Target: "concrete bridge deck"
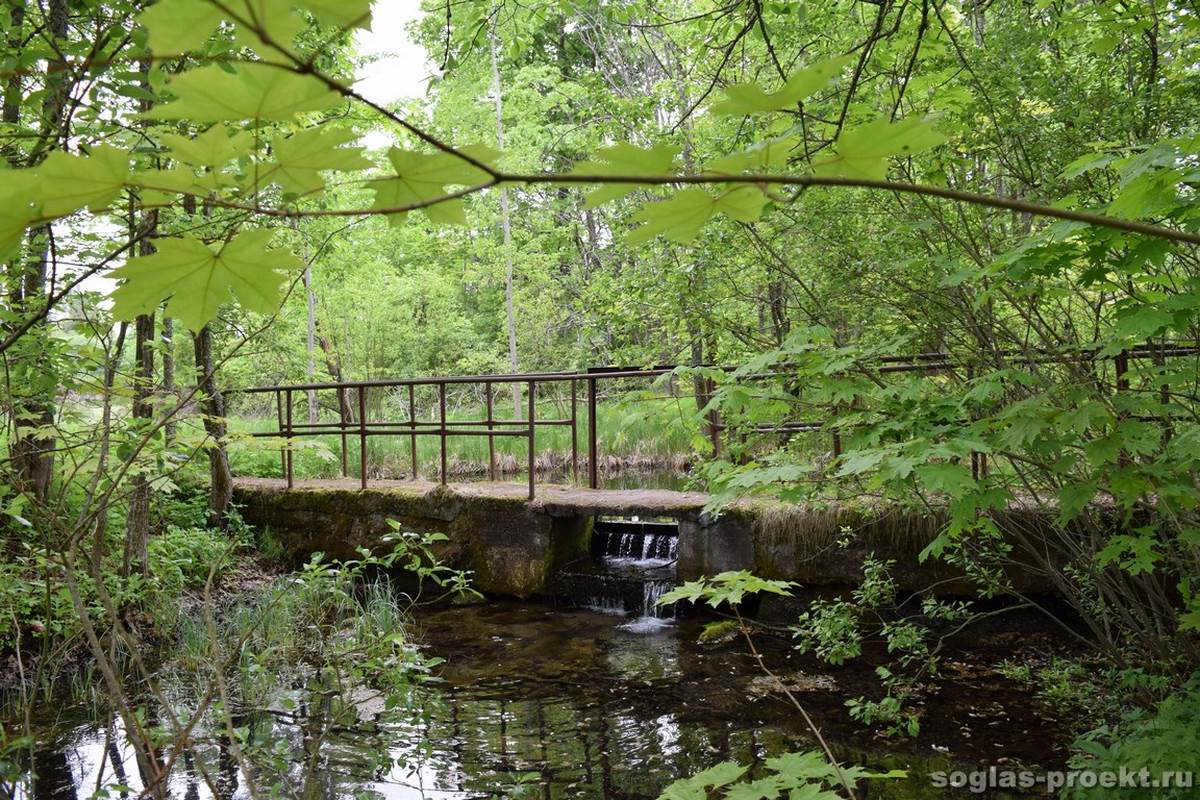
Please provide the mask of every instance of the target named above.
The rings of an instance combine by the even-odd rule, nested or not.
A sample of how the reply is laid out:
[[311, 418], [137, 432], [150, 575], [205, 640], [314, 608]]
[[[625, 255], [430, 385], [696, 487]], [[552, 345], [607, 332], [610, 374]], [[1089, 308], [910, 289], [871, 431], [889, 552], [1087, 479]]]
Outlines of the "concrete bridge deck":
[[709, 499], [706, 493], [653, 489], [594, 489], [562, 484], [538, 483], [536, 497], [530, 501], [524, 484], [505, 482], [478, 481], [441, 484], [435, 481], [415, 480], [371, 479], [368, 489], [362, 490], [358, 478], [297, 480], [289, 491], [285, 478], [234, 478], [235, 489], [260, 492], [323, 492], [334, 491], [394, 494], [412, 498], [423, 497], [438, 491], [460, 497], [518, 501], [552, 516], [574, 515], [657, 516], [674, 518], [699, 515]]

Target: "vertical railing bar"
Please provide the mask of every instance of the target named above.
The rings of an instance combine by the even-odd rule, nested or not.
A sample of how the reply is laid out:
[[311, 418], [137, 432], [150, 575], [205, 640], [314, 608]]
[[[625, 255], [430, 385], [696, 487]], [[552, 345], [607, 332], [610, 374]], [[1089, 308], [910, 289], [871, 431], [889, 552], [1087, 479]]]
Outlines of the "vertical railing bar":
[[596, 388], [597, 382], [595, 377], [589, 377], [587, 381], [588, 385], [588, 456], [589, 488], [594, 489], [598, 488], [598, 475], [597, 418], [597, 409]]
[[[277, 432], [282, 435], [285, 429], [282, 400], [282, 393], [279, 389], [275, 389], [275, 395], [277, 410]], [[281, 468], [280, 475], [282, 479], [286, 479], [287, 468], [286, 461], [286, 457], [287, 441], [280, 435], [280, 440], [282, 444], [279, 451]]]
[[447, 484], [447, 441], [446, 418], [446, 383], [443, 381], [438, 384], [439, 388], [440, 442], [440, 478], [443, 485]]
[[287, 486], [290, 490], [294, 486], [293, 453], [292, 443], [293, 435], [293, 394], [291, 389], [286, 390], [286, 421], [287, 427], [286, 440], [287, 444], [286, 453], [286, 476]]
[[411, 463], [411, 477], [413, 481], [418, 480], [418, 462], [416, 426], [415, 384], [409, 384], [408, 388], [410, 437]]
[[535, 394], [536, 382], [531, 379], [528, 383], [528, 410], [527, 414], [528, 420], [528, 496], [531, 501], [535, 496], [535, 433], [536, 429], [535, 420]]
[[360, 483], [363, 490], [367, 489], [367, 476], [368, 462], [366, 416], [366, 386], [359, 385], [358, 390], [359, 428], [360, 448]]
[[492, 382], [486, 380], [484, 384], [485, 392], [486, 425], [489, 432], [488, 439], [488, 467], [489, 481], [496, 482], [496, 469], [494, 436], [490, 433], [494, 427], [493, 386]]
[[571, 382], [571, 422], [570, 426], [571, 436], [572, 485], [578, 485], [578, 453], [577, 430], [577, 380], [572, 377]]
[[345, 387], [338, 387], [337, 393], [341, 447], [341, 470], [343, 478], [348, 478], [348, 448], [347, 429], [348, 421], [346, 417], [347, 403], [346, 392]]

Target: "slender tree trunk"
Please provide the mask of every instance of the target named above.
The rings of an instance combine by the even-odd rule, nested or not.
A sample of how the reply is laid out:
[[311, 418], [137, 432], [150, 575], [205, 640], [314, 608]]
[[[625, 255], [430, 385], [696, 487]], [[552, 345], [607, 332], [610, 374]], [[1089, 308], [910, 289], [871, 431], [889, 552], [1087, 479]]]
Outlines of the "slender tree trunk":
[[[134, 380], [131, 412], [136, 428], [147, 428], [153, 419], [155, 411], [154, 361], [157, 329], [154, 313], [138, 316], [135, 321]], [[148, 572], [148, 544], [150, 533], [151, 484], [148, 476], [139, 471], [133, 474], [131, 495], [126, 518], [126, 536], [122, 564], [122, 575], [129, 575], [136, 571], [142, 575]], [[140, 218], [138, 254], [145, 257], [156, 251], [152, 241], [157, 231], [158, 210], [143, 210], [140, 206], [140, 198], [130, 194], [129, 218], [131, 225]], [[142, 86], [148, 88], [149, 61], [143, 59], [139, 64]], [[149, 100], [141, 100], [138, 105], [143, 113], [152, 106]]]
[[[178, 401], [175, 382], [174, 329], [173, 319], [164, 313], [162, 318], [161, 343], [163, 348], [162, 359], [162, 394], [165, 399], [167, 407], [173, 408]], [[174, 442], [177, 429], [177, 424], [173, 418], [165, 426], [166, 443], [170, 444]]]
[[[11, 70], [5, 83], [0, 119], [14, 130], [19, 121], [22, 95], [21, 73], [17, 70]], [[22, 32], [25, 14], [25, 0], [9, 0], [9, 34], [6, 41], [6, 48], [10, 57], [19, 61], [22, 48]], [[3, 156], [10, 167], [18, 167], [22, 160], [19, 146], [14, 142], [5, 142], [3, 149]]]
[[[343, 382], [344, 378], [337, 352], [329, 338], [319, 333], [319, 324], [314, 316], [313, 330], [318, 344], [322, 351], [326, 368], [333, 381], [337, 383]], [[343, 424], [354, 421], [354, 405], [351, 401], [348, 392], [338, 392], [339, 417]]]
[[210, 524], [223, 530], [227, 527], [229, 510], [232, 500], [232, 479], [225, 444], [226, 429], [223, 397], [217, 384], [212, 349], [212, 331], [206, 324], [193, 338], [195, 364], [203, 411], [203, 423], [207, 434], [213, 441], [208, 447], [211, 487], [210, 510]]
[[[139, 473], [134, 475], [132, 482], [133, 487], [126, 518], [126, 537], [122, 563], [122, 574], [127, 576], [136, 572], [146, 574], [148, 567], [148, 555], [147, 551], [150, 529], [151, 486], [147, 476]], [[135, 323], [135, 348], [134, 389], [131, 412], [136, 425], [149, 423], [154, 417], [154, 364], [155, 314], [137, 316]], [[147, 256], [150, 246], [143, 240], [142, 254]]]
[[[52, 433], [57, 386], [43, 387], [15, 402], [12, 410], [15, 432], [10, 451], [18, 487], [41, 503], [48, 501], [53, 473], [55, 439]], [[61, 139], [63, 118], [69, 86], [69, 76], [61, 57], [46, 61], [45, 84], [40, 135], [31, 155], [26, 161], [27, 166], [35, 166]], [[19, 311], [32, 309], [42, 302], [46, 289], [47, 276], [53, 259], [53, 230], [49, 224], [33, 230], [30, 252], [37, 254], [26, 266], [17, 268], [19, 273], [10, 283], [13, 309]], [[63, 41], [68, 36], [68, 0], [50, 0], [46, 8], [46, 24], [51, 41]], [[20, 87], [19, 83], [6, 86], [4, 115], [19, 115]], [[44, 346], [44, 322], [32, 328], [29, 340], [35, 348]], [[23, 20], [24, 11], [14, 7], [10, 12], [10, 20]], [[31, 352], [29, 363], [38, 363], [41, 354]], [[30, 376], [29, 384], [42, 384]], [[19, 255], [16, 262], [19, 266], [23, 261]]]
[[[511, 372], [515, 374], [519, 372], [513, 290], [514, 275], [509, 198], [507, 188], [502, 186], [499, 190], [501, 213], [501, 222], [506, 269], [505, 286], [505, 295], [508, 347]], [[492, 79], [497, 135], [497, 147], [502, 151], [504, 147], [503, 107], [499, 66], [499, 42], [496, 29], [498, 14], [494, 14], [489, 34], [491, 57]], [[511, 384], [514, 419], [522, 418], [520, 390], [519, 384], [515, 382]]]

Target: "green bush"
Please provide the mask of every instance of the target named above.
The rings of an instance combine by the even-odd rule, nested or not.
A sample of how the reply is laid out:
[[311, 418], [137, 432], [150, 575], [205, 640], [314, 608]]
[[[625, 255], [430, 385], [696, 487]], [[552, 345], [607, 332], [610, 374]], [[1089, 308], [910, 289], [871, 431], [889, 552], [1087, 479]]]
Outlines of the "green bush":
[[[1191, 771], [1200, 766], [1200, 673], [1195, 673], [1179, 692], [1161, 701], [1153, 713], [1140, 710], [1127, 714], [1119, 725], [1099, 727], [1076, 740], [1074, 747], [1083, 752], [1071, 760], [1072, 768], [1121, 773], [1122, 768], [1136, 772], [1146, 768], [1151, 779], [1157, 779], [1166, 772]], [[1096, 787], [1087, 789], [1075, 788], [1064, 793], [1063, 797], [1082, 800], [1101, 800], [1128, 796], [1129, 789]], [[1198, 796], [1196, 787], [1173, 787], [1141, 791], [1141, 796], [1158, 800], [1181, 800]]]

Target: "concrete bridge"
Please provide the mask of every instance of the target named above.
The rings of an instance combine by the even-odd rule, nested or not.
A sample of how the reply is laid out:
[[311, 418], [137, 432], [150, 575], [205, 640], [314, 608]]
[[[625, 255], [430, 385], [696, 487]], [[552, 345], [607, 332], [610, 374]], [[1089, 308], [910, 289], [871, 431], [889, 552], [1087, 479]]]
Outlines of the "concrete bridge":
[[[866, 556], [895, 560], [895, 576], [902, 588], [917, 590], [936, 583], [944, 594], [967, 590], [964, 575], [933, 559], [919, 564], [916, 557], [945, 525], [946, 515], [936, 510], [919, 514], [871, 503], [810, 508], [765, 501], [742, 501], [717, 516], [706, 512], [705, 494], [641, 489], [600, 490], [597, 406], [605, 384], [619, 391], [673, 373], [690, 380], [693, 394], [672, 397], [695, 399], [699, 408], [706, 408], [714, 390], [714, 367], [691, 373], [677, 366], [640, 369], [606, 367], [577, 372], [461, 376], [256, 387], [228, 392], [273, 397], [277, 428], [252, 434], [281, 440], [279, 479], [235, 478], [234, 497], [247, 521], [271, 530], [288, 551], [300, 557], [319, 550], [334, 556], [353, 556], [357, 547], [379, 548], [391, 518], [414, 530], [444, 532], [450, 537], [443, 554], [455, 565], [473, 570], [477, 587], [486, 592], [524, 596], [545, 593], [554, 572], [587, 556], [594, 521], [607, 517], [671, 520], [678, 524], [678, 578], [686, 580], [727, 570], [749, 569], [764, 577], [792, 580], [811, 586], [856, 584]], [[306, 481], [295, 478], [293, 445], [303, 437], [332, 437], [340, 441], [341, 480]], [[535, 455], [538, 431], [550, 426], [569, 428], [571, 485], [538, 483]], [[486, 437], [488, 482], [450, 483], [448, 442], [455, 437]], [[947, 353], [879, 357], [871, 367], [876, 373], [971, 374], [971, 369]], [[409, 446], [408, 481], [371, 478], [368, 439], [383, 436], [406, 440]], [[831, 405], [821, 420], [785, 420], [757, 427], [757, 432], [784, 438], [804, 433], [828, 437], [830, 459], [839, 457], [841, 444], [832, 422], [839, 409]], [[525, 441], [527, 458], [523, 485], [497, 481], [496, 442], [506, 436]], [[1195, 355], [1200, 347], [1137, 346], [1112, 358], [1118, 386], [1124, 382], [1130, 360]], [[1012, 364], [1094, 362], [1102, 356], [1082, 349], [1066, 353], [989, 353]], [[1039, 512], [1015, 507], [997, 516], [997, 525], [1028, 535], [1051, 523]], [[449, 395], [471, 390], [484, 411], [479, 419], [459, 419], [448, 412]], [[422, 480], [417, 443], [420, 437], [437, 438], [436, 481]], [[1023, 592], [1045, 590], [1045, 575], [1013, 565], [1008, 572], [1014, 586]], [[514, 387], [524, 393], [524, 412], [506, 418], [495, 410], [499, 391]], [[714, 410], [700, 423], [718, 453], [726, 426]], [[385, 394], [398, 399], [404, 417], [392, 420], [371, 401]], [[538, 397], [555, 397], [556, 416], [538, 417]], [[974, 454], [970, 466], [976, 478], [988, 473], [986, 457]], [[357, 475], [351, 476], [350, 442], [358, 444]], [[317, 412], [323, 397], [336, 418], [322, 420]], [[437, 415], [418, 415], [418, 400], [423, 397]], [[739, 376], [744, 381], [779, 379], [777, 374]], [[298, 419], [297, 403], [303, 397], [308, 421]], [[848, 548], [836, 544], [849, 533], [854, 543]], [[587, 472], [585, 481], [580, 474], [581, 456]]]
[[[297, 559], [321, 550], [333, 557], [355, 557], [358, 546], [379, 551], [394, 519], [410, 530], [446, 533], [439, 555], [455, 567], [472, 570], [474, 587], [489, 594], [525, 597], [550, 594], [555, 572], [587, 560], [595, 521], [611, 517], [670, 521], [678, 525], [676, 576], [685, 581], [730, 570], [749, 570], [762, 577], [792, 580], [810, 588], [855, 586], [862, 578], [861, 564], [868, 555], [895, 561], [894, 574], [901, 588], [917, 590], [936, 584], [942, 594], [967, 593], [965, 576], [935, 559], [918, 564], [917, 555], [936, 535], [946, 521], [940, 514], [918, 515], [880, 506], [811, 508], [763, 500], [738, 502], [718, 516], [705, 512], [706, 494], [644, 489], [603, 490], [543, 483], [532, 500], [522, 485], [497, 482], [446, 484], [428, 481], [376, 480], [365, 490], [353, 479], [288, 482], [282, 479], [237, 478], [233, 496], [246, 521], [267, 531]], [[1039, 576], [1015, 569], [1010, 573], [1017, 587], [1026, 592], [1045, 589]], [[1013, 524], [1029, 530], [1029, 513], [1011, 512]], [[837, 541], [851, 532], [854, 543], [843, 549]]]

